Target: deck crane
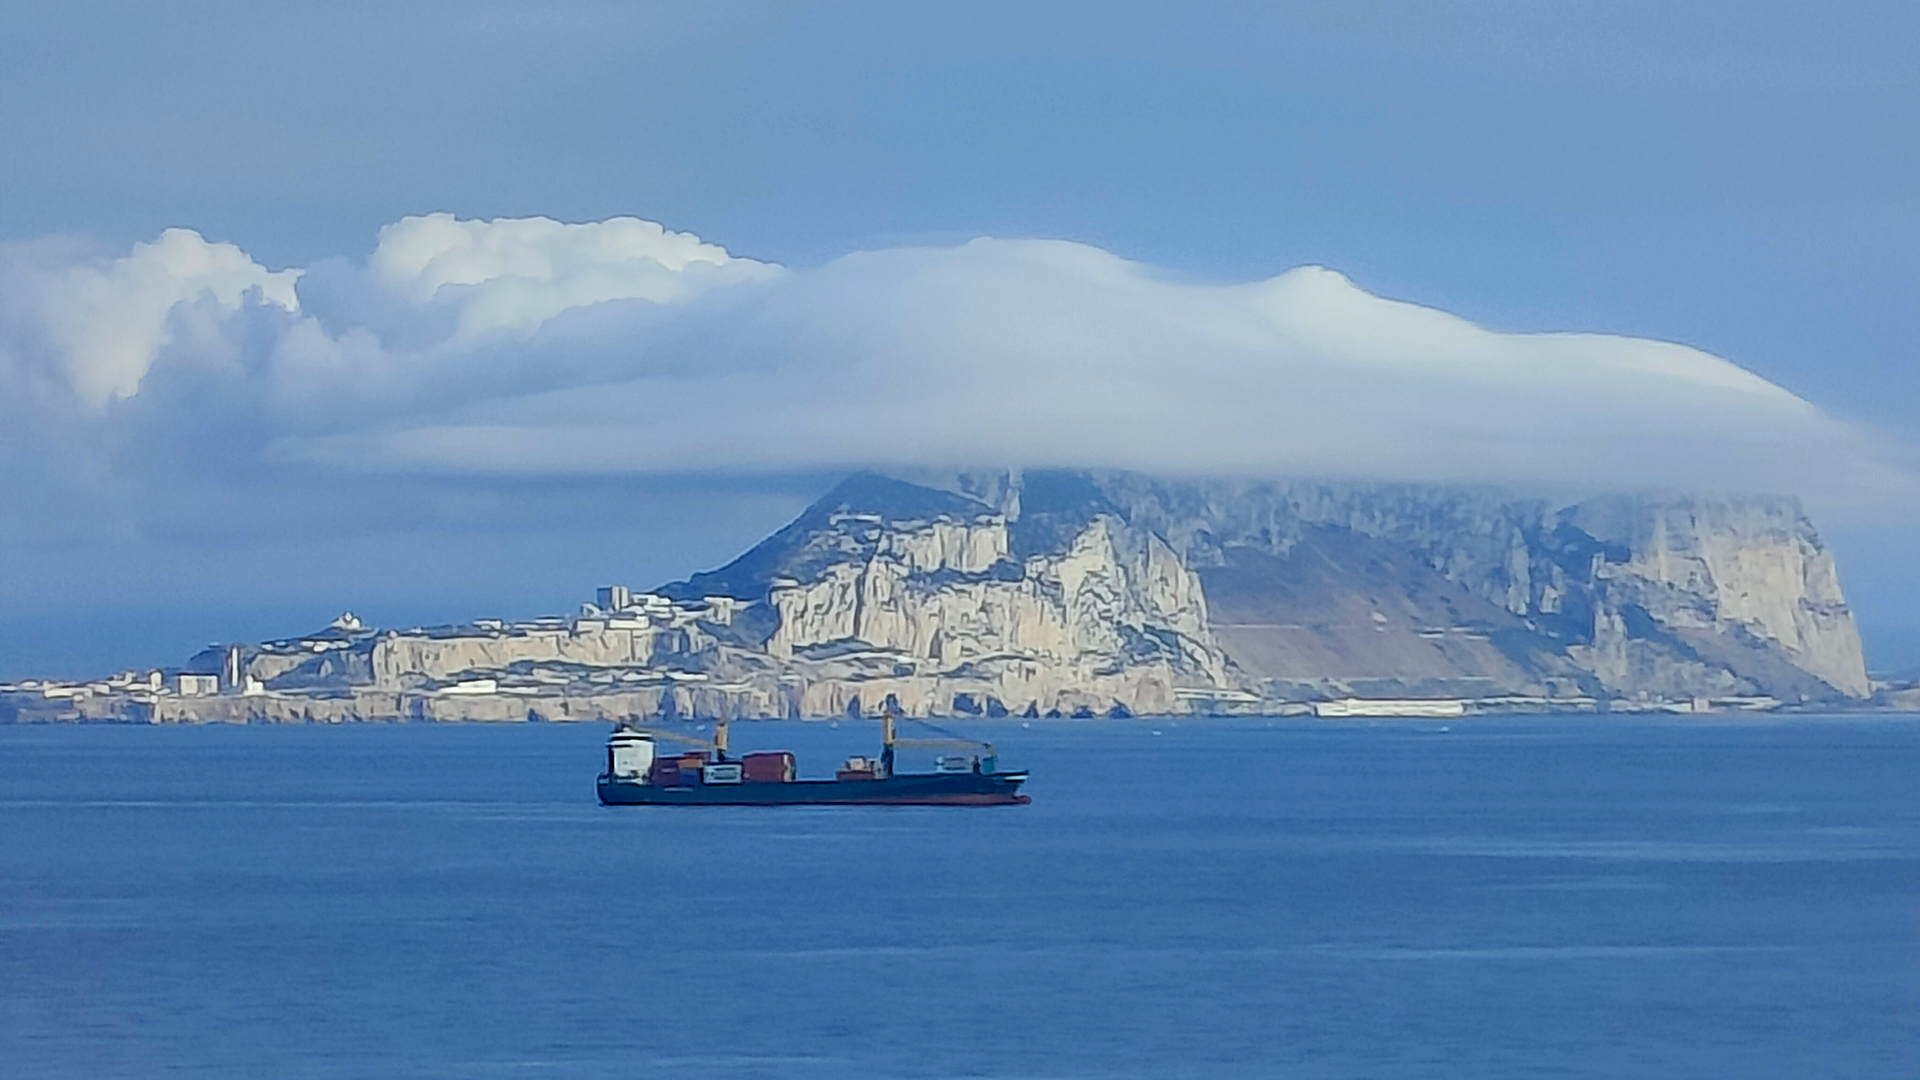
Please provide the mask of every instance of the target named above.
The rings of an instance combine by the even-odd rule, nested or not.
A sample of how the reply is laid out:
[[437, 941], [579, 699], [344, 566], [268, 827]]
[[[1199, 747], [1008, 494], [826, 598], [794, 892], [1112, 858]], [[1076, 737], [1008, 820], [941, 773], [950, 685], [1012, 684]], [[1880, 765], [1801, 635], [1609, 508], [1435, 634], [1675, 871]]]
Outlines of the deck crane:
[[893, 709], [889, 708], [882, 712], [883, 728], [883, 751], [881, 759], [884, 771], [889, 775], [894, 772], [895, 747], [927, 749], [958, 749], [983, 752], [980, 764], [985, 773], [994, 773], [997, 768], [997, 751], [992, 743], [962, 737], [922, 720], [916, 722], [942, 734], [937, 738], [902, 738], [897, 735], [897, 718]]
[[615, 730], [638, 733], [655, 740], [708, 749], [714, 752], [717, 761], [728, 761], [727, 753], [729, 743], [728, 720], [716, 720], [711, 738], [702, 738], [652, 727], [645, 727], [630, 723], [623, 723]]

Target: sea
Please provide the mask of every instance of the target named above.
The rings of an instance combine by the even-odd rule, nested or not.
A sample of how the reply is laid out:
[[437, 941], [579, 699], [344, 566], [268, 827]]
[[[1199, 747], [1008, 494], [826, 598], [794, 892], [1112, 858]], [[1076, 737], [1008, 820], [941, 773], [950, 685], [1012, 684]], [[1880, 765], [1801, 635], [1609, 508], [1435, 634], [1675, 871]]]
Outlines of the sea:
[[[1361, 721], [1152, 719], [968, 723], [1011, 766], [1031, 769], [1028, 807], [601, 808], [593, 795], [607, 728], [592, 724], [0, 728], [0, 1078], [234, 1078], [240, 1080], [647, 1078], [1910, 1078], [1920, 1076], [1920, 717], [1711, 717]], [[876, 723], [735, 723], [734, 750], [793, 748], [806, 775], [876, 749]]]

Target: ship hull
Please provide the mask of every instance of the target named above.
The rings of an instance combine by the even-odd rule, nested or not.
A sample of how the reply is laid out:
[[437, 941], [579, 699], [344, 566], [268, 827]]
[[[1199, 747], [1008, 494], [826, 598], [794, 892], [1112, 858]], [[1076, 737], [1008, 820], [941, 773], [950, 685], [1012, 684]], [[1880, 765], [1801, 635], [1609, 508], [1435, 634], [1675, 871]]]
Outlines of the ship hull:
[[1012, 805], [1029, 803], [1029, 797], [1017, 791], [1026, 778], [1025, 773], [902, 774], [878, 780], [820, 780], [679, 786], [663, 786], [612, 780], [603, 774], [598, 781], [599, 800], [606, 805]]

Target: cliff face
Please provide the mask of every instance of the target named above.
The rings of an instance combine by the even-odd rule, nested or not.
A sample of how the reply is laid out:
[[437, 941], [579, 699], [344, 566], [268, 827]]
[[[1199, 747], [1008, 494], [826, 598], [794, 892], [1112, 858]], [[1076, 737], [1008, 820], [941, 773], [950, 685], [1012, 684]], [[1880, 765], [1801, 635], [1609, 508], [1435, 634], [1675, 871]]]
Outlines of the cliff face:
[[873, 685], [826, 692], [831, 712], [849, 706], [878, 709], [889, 695], [908, 711], [945, 712], [956, 697], [968, 708], [1074, 712], [1163, 711], [1179, 708], [1180, 692], [1231, 686], [1227, 662], [1213, 638], [1200, 579], [1161, 537], [1106, 514], [1091, 515], [1043, 546], [1022, 548], [1010, 516], [967, 496], [932, 499], [928, 488], [862, 475], [833, 492], [802, 517], [806, 528], [784, 530], [726, 567], [662, 592], [684, 597], [719, 585], [771, 610], [771, 633], [760, 645], [804, 685], [847, 678], [825, 668], [851, 655], [886, 657], [891, 666], [882, 676], [855, 679]]
[[[1612, 499], [1574, 506], [1562, 515], [1565, 528], [1576, 529], [1627, 551], [1625, 560], [1597, 559], [1580, 585], [1595, 597], [1596, 621], [1586, 656], [1589, 664], [1624, 685], [1637, 657], [1658, 634], [1635, 634], [1630, 622], [1644, 617], [1679, 643], [1678, 655], [1691, 649], [1709, 669], [1695, 677], [1724, 681], [1728, 676], [1765, 686], [1769, 692], [1817, 697], [1829, 689], [1854, 698], [1870, 694], [1859, 634], [1841, 591], [1833, 559], [1796, 503], [1789, 500], [1754, 498], [1737, 501]], [[1711, 670], [1716, 659], [1724, 674]]]
[[1271, 712], [1331, 698], [1459, 698], [1537, 706], [1635, 708], [1706, 699], [1826, 703], [1869, 694], [1859, 640], [1829, 553], [1796, 503], [1778, 498], [1604, 497], [1561, 508], [1484, 489], [1298, 482], [1174, 481], [1123, 473], [1034, 471], [955, 474], [921, 485], [865, 474], [848, 479], [793, 522], [726, 566], [636, 597], [614, 589], [573, 617], [397, 631], [368, 630], [350, 617], [308, 637], [209, 651], [191, 669], [221, 675], [218, 695], [106, 690], [93, 705], [81, 690], [59, 707], [164, 719], [280, 719], [871, 715], [888, 706], [913, 714], [1117, 715], [1212, 710]]
[[1560, 508], [1487, 489], [1282, 482], [1170, 481], [1121, 472], [968, 472], [920, 486], [870, 476], [855, 478], [736, 563], [663, 591], [686, 598], [715, 586], [772, 611], [765, 652], [785, 664], [805, 663], [863, 647], [899, 658], [897, 695], [938, 712], [949, 694], [1039, 712], [1218, 706], [1265, 708], [1333, 696], [1600, 699], [1774, 698], [1793, 703], [1867, 694], [1861, 648], [1829, 555], [1795, 502], [1775, 498], [1607, 497]]
[[[962, 476], [954, 484], [987, 493], [1033, 517], [1060, 519], [1097, 505], [1161, 536], [1210, 583], [1206, 594], [1217, 612], [1240, 611], [1215, 630], [1237, 641], [1242, 670], [1269, 679], [1361, 678], [1377, 689], [1434, 678], [1479, 681], [1496, 692], [1523, 693], [1690, 696], [1766, 695], [1794, 701], [1869, 693], [1859, 635], [1841, 592], [1831, 556], [1794, 500], [1766, 497], [1709, 500], [1683, 496], [1607, 496], [1559, 509], [1485, 489], [1422, 486], [1164, 481], [1117, 472], [1061, 477]], [[1432, 645], [1425, 652], [1399, 640], [1408, 632]], [[1250, 574], [1246, 567], [1264, 557], [1265, 572]], [[1484, 637], [1492, 649], [1462, 646]]]

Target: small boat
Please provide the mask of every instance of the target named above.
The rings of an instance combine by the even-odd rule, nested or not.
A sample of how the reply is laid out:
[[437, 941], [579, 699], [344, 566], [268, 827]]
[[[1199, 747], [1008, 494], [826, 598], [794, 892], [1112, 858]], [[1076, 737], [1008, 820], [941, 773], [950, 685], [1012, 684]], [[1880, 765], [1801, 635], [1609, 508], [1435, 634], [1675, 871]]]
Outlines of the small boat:
[[[1019, 789], [1028, 777], [1027, 771], [1001, 772], [993, 744], [951, 736], [934, 739], [899, 739], [892, 713], [883, 716], [883, 748], [878, 758], [850, 757], [831, 779], [798, 779], [793, 754], [783, 751], [729, 755], [726, 721], [717, 722], [711, 744], [674, 733], [623, 726], [612, 733], [607, 744], [606, 770], [598, 777], [598, 797], [604, 805], [1012, 805], [1031, 802]], [[965, 751], [940, 755], [932, 773], [897, 773], [894, 768], [896, 747], [934, 748]], [[659, 742], [689, 743], [701, 749], [670, 754], [661, 752]]]

